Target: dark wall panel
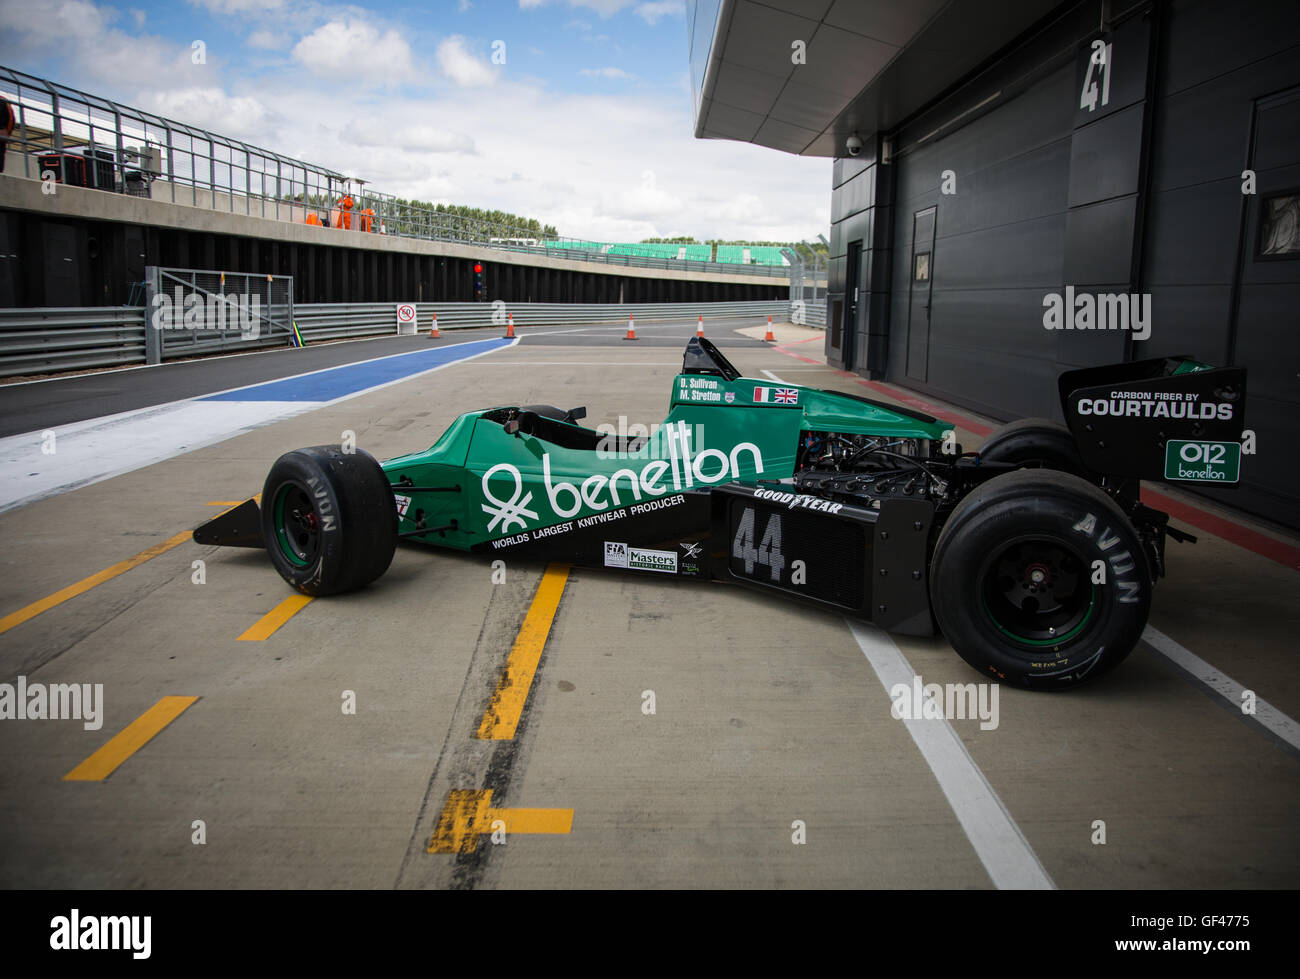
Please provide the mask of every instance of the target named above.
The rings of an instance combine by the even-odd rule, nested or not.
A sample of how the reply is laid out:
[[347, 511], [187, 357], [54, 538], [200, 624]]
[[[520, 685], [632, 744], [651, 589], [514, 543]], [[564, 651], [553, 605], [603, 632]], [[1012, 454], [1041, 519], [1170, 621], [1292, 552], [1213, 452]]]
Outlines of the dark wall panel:
[[[1300, 405], [1296, 374], [1300, 358], [1300, 332], [1295, 328], [1300, 301], [1300, 258], [1265, 260], [1255, 255], [1260, 211], [1268, 195], [1300, 186], [1300, 4], [1265, 2], [1227, 6], [1185, 0], [1173, 0], [1164, 24], [1151, 155], [1152, 193], [1144, 250], [1144, 287], [1154, 296], [1152, 340], [1138, 346], [1139, 355], [1188, 353], [1212, 363], [1238, 363], [1248, 367], [1247, 426], [1256, 432], [1259, 453], [1243, 460], [1243, 484], [1235, 491], [1207, 490], [1205, 494], [1294, 527], [1300, 526], [1300, 491], [1296, 490], [1293, 458], [1288, 451]], [[1256, 173], [1256, 194], [1242, 193], [1242, 170]]]

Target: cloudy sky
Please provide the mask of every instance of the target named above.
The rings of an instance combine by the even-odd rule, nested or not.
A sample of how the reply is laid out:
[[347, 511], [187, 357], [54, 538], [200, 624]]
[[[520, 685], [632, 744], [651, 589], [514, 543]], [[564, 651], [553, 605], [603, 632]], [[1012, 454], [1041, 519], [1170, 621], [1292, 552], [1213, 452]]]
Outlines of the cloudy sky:
[[[796, 240], [827, 231], [831, 161], [796, 157], [743, 143], [694, 139], [683, 0], [439, 0], [336, 6], [311, 0], [174, 0], [162, 3], [79, 0], [0, 0], [0, 63], [368, 180], [371, 188], [401, 196], [512, 211], [554, 224], [564, 236], [630, 241], [656, 235]], [[203, 41], [206, 63], [194, 64], [194, 41]]]

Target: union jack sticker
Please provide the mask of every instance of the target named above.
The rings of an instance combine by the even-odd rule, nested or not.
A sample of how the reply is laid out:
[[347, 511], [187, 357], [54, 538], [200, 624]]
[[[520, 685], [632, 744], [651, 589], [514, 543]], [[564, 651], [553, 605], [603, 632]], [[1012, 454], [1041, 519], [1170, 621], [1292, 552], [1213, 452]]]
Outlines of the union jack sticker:
[[798, 388], [791, 388], [754, 387], [753, 403], [778, 404], [798, 404]]

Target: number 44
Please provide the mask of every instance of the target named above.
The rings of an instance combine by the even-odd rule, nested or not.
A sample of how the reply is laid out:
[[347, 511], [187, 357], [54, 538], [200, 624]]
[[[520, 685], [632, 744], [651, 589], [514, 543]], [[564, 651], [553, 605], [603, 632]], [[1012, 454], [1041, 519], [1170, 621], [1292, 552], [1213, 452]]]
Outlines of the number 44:
[[[1112, 57], [1112, 43], [1097, 39], [1092, 42], [1092, 47], [1080, 101], [1080, 108], [1092, 111], [1100, 105], [1104, 107], [1109, 103], [1110, 69]], [[1100, 103], [1099, 101], [1099, 83], [1100, 81]]]
[[769, 567], [772, 581], [779, 582], [786, 563], [782, 553], [782, 532], [780, 515], [775, 513], [770, 516], [760, 543], [755, 548], [756, 532], [756, 520], [754, 507], [746, 507], [738, 524], [733, 542], [732, 557], [744, 561], [746, 574], [753, 574], [755, 564]]

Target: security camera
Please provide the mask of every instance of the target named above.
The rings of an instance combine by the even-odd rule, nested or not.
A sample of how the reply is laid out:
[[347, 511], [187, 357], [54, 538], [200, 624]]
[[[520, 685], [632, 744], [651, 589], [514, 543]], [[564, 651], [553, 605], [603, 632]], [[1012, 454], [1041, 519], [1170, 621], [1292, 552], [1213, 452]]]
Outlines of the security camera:
[[856, 133], [851, 135], [846, 139], [845, 144], [847, 150], [850, 156], [857, 156], [862, 152], [863, 146], [863, 141]]

